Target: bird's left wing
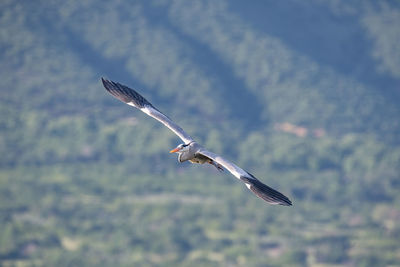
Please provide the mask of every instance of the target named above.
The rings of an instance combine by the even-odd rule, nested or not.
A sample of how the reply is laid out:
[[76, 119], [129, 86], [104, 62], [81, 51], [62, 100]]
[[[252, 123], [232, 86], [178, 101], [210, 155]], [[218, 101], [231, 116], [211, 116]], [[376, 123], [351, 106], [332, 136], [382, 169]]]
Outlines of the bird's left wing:
[[143, 112], [164, 124], [167, 127], [171, 130], [178, 136], [187, 144], [193, 141], [193, 140], [183, 129], [164, 114], [157, 109], [149, 102], [142, 96], [134, 90], [128, 87], [118, 83], [104, 79], [102, 77], [102, 82], [106, 90], [112, 95], [123, 102], [127, 104], [135, 107], [139, 109]]
[[251, 174], [237, 166], [231, 162], [220, 156], [202, 148], [197, 153], [207, 157], [213, 160], [221, 165], [234, 175], [238, 179], [245, 183], [245, 184], [253, 193], [267, 202], [271, 204], [275, 204], [287, 206], [291, 206], [292, 204], [288, 197], [279, 192], [264, 184], [259, 180]]

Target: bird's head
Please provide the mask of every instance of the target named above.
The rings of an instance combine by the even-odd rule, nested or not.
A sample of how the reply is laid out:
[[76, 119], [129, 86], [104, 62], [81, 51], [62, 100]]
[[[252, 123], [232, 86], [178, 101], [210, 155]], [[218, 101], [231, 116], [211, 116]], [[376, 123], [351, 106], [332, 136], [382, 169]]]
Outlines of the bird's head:
[[180, 153], [178, 154], [186, 152], [189, 150], [189, 145], [187, 144], [179, 144], [176, 148], [170, 151], [170, 153]]

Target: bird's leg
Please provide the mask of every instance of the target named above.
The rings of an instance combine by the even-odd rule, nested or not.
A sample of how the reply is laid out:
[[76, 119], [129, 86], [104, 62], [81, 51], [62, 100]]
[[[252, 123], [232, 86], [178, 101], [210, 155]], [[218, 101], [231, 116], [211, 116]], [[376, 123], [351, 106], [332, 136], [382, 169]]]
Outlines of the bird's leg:
[[219, 164], [212, 160], [209, 160], [208, 163], [214, 166], [221, 172], [225, 171], [224, 170], [222, 166], [222, 165]]

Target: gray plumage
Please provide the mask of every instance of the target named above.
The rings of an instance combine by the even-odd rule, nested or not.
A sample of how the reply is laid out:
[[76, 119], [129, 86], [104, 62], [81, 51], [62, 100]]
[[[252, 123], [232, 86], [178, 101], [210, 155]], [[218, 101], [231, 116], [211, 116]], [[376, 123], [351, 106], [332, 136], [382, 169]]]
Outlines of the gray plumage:
[[121, 84], [107, 80], [102, 78], [102, 82], [106, 90], [115, 97], [127, 104], [135, 107], [164, 124], [183, 140], [185, 144], [180, 144], [170, 152], [178, 152], [178, 162], [189, 161], [193, 163], [197, 163], [201, 164], [208, 163], [214, 166], [221, 171], [225, 168], [241, 181], [257, 196], [269, 203], [287, 206], [293, 205], [292, 203], [286, 196], [279, 192], [264, 184], [251, 174], [232, 163], [224, 158], [205, 149], [191, 138], [185, 131], [168, 117], [157, 109], [148, 101], [142, 96], [134, 90]]
[[162, 123], [170, 129], [182, 139], [185, 143], [189, 143], [193, 141], [193, 140], [181, 127], [176, 124], [168, 117], [157, 109], [149, 102], [142, 96], [134, 90], [123, 85], [119, 83], [113, 82], [102, 78], [103, 85], [108, 92], [115, 97], [123, 102], [127, 104], [135, 107], [139, 109], [148, 115], [154, 118]]

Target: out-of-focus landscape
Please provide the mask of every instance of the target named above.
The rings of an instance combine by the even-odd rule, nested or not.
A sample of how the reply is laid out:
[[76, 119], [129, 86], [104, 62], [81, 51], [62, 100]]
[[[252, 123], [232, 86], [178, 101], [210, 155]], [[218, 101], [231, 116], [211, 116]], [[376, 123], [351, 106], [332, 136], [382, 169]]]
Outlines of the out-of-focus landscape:
[[[115, 1], [27, 1], [1, 0], [0, 5], [0, 266], [400, 266], [400, 1], [341, 1], [329, 0], [249, 1]], [[100, 81], [101, 76], [133, 87], [210, 150], [223, 155], [289, 197], [294, 205], [290, 207], [268, 205], [227, 172], [221, 174], [211, 166], [181, 164], [168, 151], [181, 142], [173, 133], [156, 121], [107, 94]]]

